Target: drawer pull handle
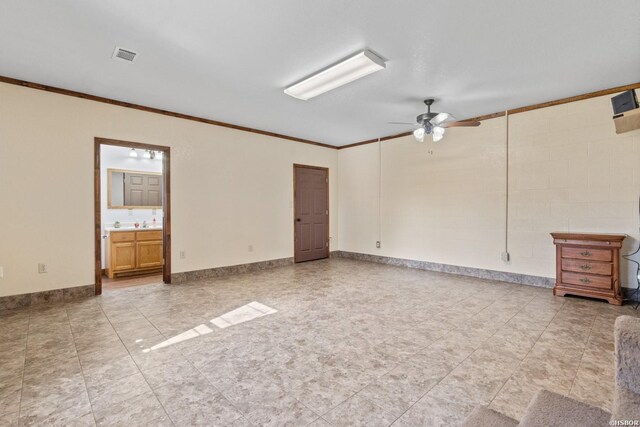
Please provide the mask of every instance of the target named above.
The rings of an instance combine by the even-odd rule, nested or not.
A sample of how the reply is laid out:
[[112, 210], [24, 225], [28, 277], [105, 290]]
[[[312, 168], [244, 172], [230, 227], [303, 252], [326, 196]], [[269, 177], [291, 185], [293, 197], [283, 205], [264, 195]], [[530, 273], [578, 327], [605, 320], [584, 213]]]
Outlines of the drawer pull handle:
[[580, 253], [583, 256], [588, 257], [592, 255], [592, 253], [588, 251], [584, 251]]
[[591, 283], [591, 280], [587, 278], [583, 278], [579, 280], [581, 281], [581, 282], [586, 284]]
[[579, 267], [583, 270], [590, 270], [592, 267], [590, 265], [586, 264], [584, 265], [582, 265]]

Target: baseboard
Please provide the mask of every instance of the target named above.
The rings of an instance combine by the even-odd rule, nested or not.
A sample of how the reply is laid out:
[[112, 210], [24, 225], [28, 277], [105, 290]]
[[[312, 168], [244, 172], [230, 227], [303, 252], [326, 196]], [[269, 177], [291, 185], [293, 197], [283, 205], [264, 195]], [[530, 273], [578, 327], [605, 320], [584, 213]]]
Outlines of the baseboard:
[[272, 268], [290, 265], [294, 264], [294, 259], [292, 257], [242, 264], [229, 266], [225, 266], [206, 269], [175, 273], [171, 274], [172, 283], [175, 284], [204, 279], [224, 276], [243, 273], [254, 272]]
[[336, 251], [333, 255], [333, 257], [359, 260], [377, 263], [418, 269], [430, 271], [447, 273], [479, 278], [547, 288], [552, 288], [555, 284], [555, 278], [551, 278], [538, 276], [484, 269], [429, 262], [367, 254], [344, 251]]
[[0, 312], [20, 308], [24, 308], [55, 303], [67, 302], [84, 298], [95, 296], [95, 285], [87, 285], [38, 292], [0, 297]]

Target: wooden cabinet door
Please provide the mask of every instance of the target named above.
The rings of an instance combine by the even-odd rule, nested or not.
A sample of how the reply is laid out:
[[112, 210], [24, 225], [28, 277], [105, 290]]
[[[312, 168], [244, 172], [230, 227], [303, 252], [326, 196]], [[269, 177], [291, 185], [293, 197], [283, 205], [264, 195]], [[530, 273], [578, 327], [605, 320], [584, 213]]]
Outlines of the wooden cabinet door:
[[111, 266], [114, 272], [129, 270], [136, 268], [135, 242], [120, 242], [111, 244]]
[[137, 244], [137, 252], [136, 256], [137, 262], [137, 268], [143, 268], [158, 267], [163, 265], [163, 241], [139, 241]]

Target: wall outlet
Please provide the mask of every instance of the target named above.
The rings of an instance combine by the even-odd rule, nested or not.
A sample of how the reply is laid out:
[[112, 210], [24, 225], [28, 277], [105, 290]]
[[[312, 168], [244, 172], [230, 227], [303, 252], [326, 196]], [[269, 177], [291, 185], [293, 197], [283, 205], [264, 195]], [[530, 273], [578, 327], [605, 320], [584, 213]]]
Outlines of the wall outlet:
[[510, 260], [510, 253], [508, 252], [502, 252], [501, 254], [501, 258], [503, 262], [509, 262]]
[[248, 250], [249, 252], [253, 252], [253, 245], [248, 245]]
[[4, 271], [2, 266], [0, 266], [0, 279], [4, 278]]
[[186, 252], [183, 250], [182, 249], [179, 253], [180, 260], [181, 259], [185, 259], [186, 257]]
[[381, 243], [380, 241], [376, 241], [376, 248], [381, 248]]
[[48, 273], [48, 268], [47, 264], [43, 263], [39, 263], [38, 266], [38, 272], [39, 274]]

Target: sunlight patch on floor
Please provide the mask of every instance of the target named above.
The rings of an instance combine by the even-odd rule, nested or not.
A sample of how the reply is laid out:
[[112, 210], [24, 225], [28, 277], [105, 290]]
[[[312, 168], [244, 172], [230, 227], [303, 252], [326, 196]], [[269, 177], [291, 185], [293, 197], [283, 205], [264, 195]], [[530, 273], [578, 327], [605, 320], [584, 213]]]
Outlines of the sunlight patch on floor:
[[[278, 311], [258, 302], [254, 301], [224, 314], [211, 320], [210, 323], [222, 329], [239, 324], [277, 312]], [[205, 324], [201, 324], [180, 334], [170, 338], [143, 351], [144, 353], [163, 348], [194, 338], [211, 333], [213, 330]]]

